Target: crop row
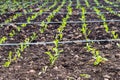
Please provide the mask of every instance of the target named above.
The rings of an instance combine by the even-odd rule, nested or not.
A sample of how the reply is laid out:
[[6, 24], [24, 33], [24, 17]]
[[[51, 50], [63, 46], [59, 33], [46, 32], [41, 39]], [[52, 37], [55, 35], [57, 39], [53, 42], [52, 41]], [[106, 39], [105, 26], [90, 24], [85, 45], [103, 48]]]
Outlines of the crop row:
[[[53, 65], [57, 59], [58, 59], [61, 52], [63, 52], [63, 50], [59, 49], [59, 42], [63, 40], [65, 29], [69, 24], [68, 25], [67, 21], [81, 21], [82, 23], [78, 29], [86, 41], [87, 40], [91, 39], [90, 36], [92, 32], [89, 26], [90, 24], [85, 21], [89, 21], [89, 17], [93, 16], [93, 18], [90, 18], [92, 22], [94, 18], [95, 19], [102, 20], [103, 22], [102, 21], [103, 26], [102, 26], [104, 31], [108, 34], [114, 39], [118, 39], [120, 35], [119, 33], [112, 29], [111, 30], [107, 21], [106, 23], [106, 20], [110, 20], [106, 17], [109, 15], [109, 17], [113, 18], [110, 14], [110, 13], [115, 16], [118, 17], [120, 17], [120, 13], [116, 13], [112, 7], [105, 7], [105, 5], [104, 4], [102, 8], [98, 8], [97, 6], [101, 6], [100, 5], [98, 0], [94, 0], [96, 6], [92, 7], [92, 9], [88, 9], [90, 8], [90, 3], [88, 3], [88, 0], [85, 0], [86, 7], [81, 4], [79, 0], [76, 0], [77, 5], [74, 7], [72, 7], [73, 1], [69, 0], [67, 3], [66, 0], [62, 0], [62, 1], [59, 5], [57, 1], [53, 2], [53, 4], [48, 7], [44, 7], [48, 4], [48, 2], [44, 2], [40, 7], [39, 5], [37, 12], [36, 12], [33, 14], [27, 14], [27, 13], [23, 15], [23, 13], [18, 14], [16, 13], [11, 16], [3, 21], [1, 22], [2, 24], [0, 30], [9, 30], [9, 31], [6, 36], [5, 31], [0, 37], [0, 41], [1, 45], [3, 43], [14, 42], [17, 40], [10, 40], [18, 36], [22, 33], [24, 32], [25, 35], [24, 39], [18, 41], [22, 44], [13, 50], [15, 51], [9, 51], [8, 59], [5, 63], [4, 66], [7, 67], [13, 62], [17, 60], [17, 58], [19, 58], [21, 57], [21, 53], [30, 45], [24, 44], [24, 45], [21, 43], [29, 43], [36, 40], [40, 37], [39, 35], [45, 34], [46, 30], [51, 26], [49, 25], [56, 25], [54, 24], [47, 24], [51, 22], [57, 22], [61, 21], [61, 23], [59, 24], [57, 24], [56, 31], [53, 37], [54, 47], [46, 52], [44, 53], [47, 54], [49, 56], [50, 64]], [[92, 46], [94, 43], [94, 42], [92, 43], [86, 43], [85, 49], [93, 54], [94, 64], [94, 65], [98, 65], [98, 64], [103, 62], [108, 60], [100, 55], [100, 51], [96, 49], [96, 48]], [[110, 1], [106, 0], [104, 0], [105, 2], [106, 3], [112, 5], [116, 5], [116, 4]], [[29, 13], [32, 12], [36, 9], [32, 8], [26, 11]], [[87, 10], [94, 11], [94, 14], [87, 14]], [[103, 11], [101, 10], [111, 12], [108, 14], [104, 14], [100, 12]], [[32, 22], [34, 22], [36, 21], [40, 24], [36, 24], [32, 25]], [[56, 14], [60, 12], [66, 12], [66, 14]], [[23, 22], [27, 22], [26, 23], [16, 24], [16, 25], [14, 24], [20, 22], [20, 19], [22, 23]], [[13, 23], [10, 25], [4, 25], [3, 23], [8, 24], [9, 23]], [[32, 30], [30, 30], [35, 27], [38, 30], [34, 29], [37, 31]], [[44, 14], [44, 12], [50, 12], [50, 14]], [[26, 30], [29, 26], [30, 29], [27, 30]], [[63, 5], [67, 5], [68, 3], [68, 7]], [[80, 12], [80, 14], [77, 14], [77, 12]], [[13, 29], [11, 31], [11, 25]], [[117, 5], [118, 9], [120, 8]], [[22, 17], [23, 17], [22, 21], [21, 19]], [[25, 33], [25, 31], [27, 32], [29, 33]], [[40, 19], [43, 18], [45, 19]], [[71, 26], [74, 27], [76, 26]], [[45, 22], [49, 22], [47, 23]], [[30, 26], [31, 24], [32, 26]], [[35, 3], [36, 5], [36, 2]]]

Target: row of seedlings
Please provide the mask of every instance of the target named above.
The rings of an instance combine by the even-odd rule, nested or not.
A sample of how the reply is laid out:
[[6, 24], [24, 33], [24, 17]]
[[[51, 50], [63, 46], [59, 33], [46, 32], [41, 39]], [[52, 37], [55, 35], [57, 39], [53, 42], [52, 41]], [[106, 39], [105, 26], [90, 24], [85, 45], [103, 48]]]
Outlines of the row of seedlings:
[[[14, 20], [17, 19], [17, 18], [22, 16], [22, 13], [18, 14], [17, 13], [12, 17], [11, 17], [6, 20], [5, 19], [5, 23], [9, 23]], [[24, 23], [16, 27], [18, 32], [21, 32], [19, 31], [27, 25], [28, 24], [24, 24]], [[13, 30], [9, 33], [9, 37], [12, 37], [17, 34], [15, 30]], [[4, 43], [7, 39], [6, 35], [5, 37], [4, 35], [1, 39], [0, 37], [0, 43]], [[33, 14], [33, 16], [29, 18], [28, 16], [27, 21], [29, 21], [33, 19], [36, 15], [34, 16]], [[39, 14], [42, 14], [42, 11], [41, 10], [37, 13]], [[46, 3], [41, 6], [39, 7], [42, 8], [44, 6], [45, 6]], [[21, 26], [21, 27], [20, 28], [20, 26]]]
[[[56, 12], [57, 14], [64, 5], [65, 4], [65, 0], [63, 0], [60, 6], [58, 7], [54, 10], [52, 11], [54, 12], [50, 13], [46, 19], [47, 24], [46, 22], [45, 24], [45, 21], [42, 21], [40, 25], [41, 27], [39, 31], [42, 33], [47, 29], [48, 25], [48, 23], [50, 23], [52, 19], [52, 17], [53, 19], [56, 14]], [[57, 2], [56, 1], [56, 3], [57, 3]]]
[[[95, 43], [93, 42], [91, 43], [86, 43], [85, 49], [86, 48], [88, 52], [92, 53], [93, 57], [94, 60], [95, 58], [94, 65], [97, 65], [107, 60], [107, 59], [103, 57], [100, 55], [100, 51], [98, 50], [94, 47], [91, 46]], [[82, 12], [80, 20], [82, 21], [82, 28], [80, 30], [84, 36], [87, 41], [90, 40], [88, 37], [91, 32], [92, 31], [88, 29], [87, 26], [88, 24], [86, 22], [86, 14], [85, 16], [86, 12], [86, 8], [85, 7], [81, 7]]]
[[[112, 30], [111, 32], [106, 21], [105, 15], [100, 13], [101, 12], [98, 8], [94, 7], [94, 10], [99, 17], [99, 19], [100, 17], [103, 22], [103, 25], [105, 29], [106, 32], [112, 34], [113, 39], [119, 39], [118, 34], [114, 31]], [[110, 9], [112, 8], [110, 8], [106, 7], [108, 8], [104, 8], [111, 11], [110, 12], [114, 14], [115, 16], [116, 14], [113, 10]], [[117, 15], [118, 15], [119, 14], [117, 14]]]
[[58, 32], [58, 34], [56, 34], [55, 38], [54, 42], [53, 40], [55, 46], [53, 47], [51, 51], [48, 51], [44, 53], [47, 54], [49, 57], [50, 65], [53, 66], [54, 65], [56, 60], [58, 59], [61, 52], [63, 52], [63, 50], [59, 49], [59, 43], [62, 39], [63, 37], [63, 33], [65, 26], [66, 28], [67, 22], [67, 21], [70, 17], [71, 14], [72, 16], [72, 7], [71, 9], [72, 2], [73, 1], [69, 0], [69, 5], [68, 3], [67, 10], [68, 12], [65, 18], [62, 19], [62, 23], [57, 30]]
[[34, 33], [33, 31], [32, 36], [26, 38], [23, 42], [24, 43], [21, 42], [19, 47], [16, 49], [15, 48], [15, 53], [11, 51], [10, 50], [8, 54], [7, 61], [2, 65], [5, 67], [9, 67], [12, 62], [17, 61], [18, 58], [21, 58], [21, 52], [22, 52], [28, 47], [30, 46], [27, 44], [22, 44], [25, 43], [29, 43], [37, 38], [37, 36], [35, 32]]
[[[42, 6], [43, 8], [45, 6], [49, 3], [46, 2], [37, 8], [41, 9], [38, 11], [40, 12], [35, 12], [35, 13], [28, 17], [27, 18], [27, 23], [31, 23], [31, 21], [37, 18], [37, 16], [41, 15], [43, 12]], [[52, 4], [52, 6], [53, 6], [53, 5]], [[46, 9], [47, 9], [47, 8], [46, 7]]]
[[[15, 53], [13, 57], [13, 52], [11, 51], [9, 51], [8, 58], [6, 62], [4, 63], [4, 67], [10, 67], [8, 66], [12, 63], [10, 62], [13, 62], [20, 58], [21, 57], [21, 53], [28, 47], [30, 46], [27, 44], [22, 44], [25, 43], [29, 43], [36, 39], [38, 36], [34, 31], [31, 36], [27, 38], [22, 42], [21, 42], [20, 46], [16, 49], [15, 48]], [[24, 28], [26, 26], [25, 24]], [[52, 7], [51, 6], [51, 8], [52, 8]], [[47, 8], [46, 7], [46, 9], [47, 9]], [[41, 15], [41, 12], [40, 13]]]
[[[31, 2], [31, 4], [29, 4], [30, 2], [23, 3], [16, 1], [18, 2], [12, 3], [13, 4], [7, 3], [7, 2], [0, 6], [2, 7], [0, 15], [1, 14], [2, 15], [12, 11], [13, 12], [17, 11], [19, 9], [26, 9], [30, 6], [34, 5], [38, 3], [37, 1], [35, 2]], [[6, 5], [7, 5], [7, 6], [6, 7]], [[9, 7], [9, 5], [10, 5], [10, 6]], [[9, 10], [6, 10], [7, 9]], [[11, 9], [12, 9], [12, 10], [11, 11]]]

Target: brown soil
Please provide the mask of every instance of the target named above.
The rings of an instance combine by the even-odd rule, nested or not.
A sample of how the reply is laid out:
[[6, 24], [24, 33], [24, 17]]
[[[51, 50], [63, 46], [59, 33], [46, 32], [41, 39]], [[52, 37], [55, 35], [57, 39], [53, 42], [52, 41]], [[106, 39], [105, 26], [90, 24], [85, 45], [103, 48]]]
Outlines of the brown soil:
[[[98, 50], [100, 50], [101, 55], [108, 59], [108, 61], [104, 63], [102, 63], [96, 66], [93, 65], [94, 59], [92, 58], [92, 54], [85, 49], [85, 43], [79, 43], [61, 44], [60, 43], [59, 48], [64, 50], [60, 55], [58, 59], [53, 66], [50, 66], [49, 59], [49, 58], [45, 53], [46, 51], [51, 50], [54, 46], [53, 44], [49, 45], [31, 45], [24, 50], [21, 54], [21, 58], [14, 62], [7, 68], [3, 67], [3, 63], [7, 60], [8, 52], [12, 50], [15, 54], [15, 51], [18, 46], [0, 46], [0, 80], [119, 80], [120, 78], [120, 47], [116, 46], [116, 43], [120, 43], [118, 42], [110, 42], [106, 41], [104, 42], [98, 42], [94, 43], [93, 47], [94, 47]], [[44, 33], [40, 33], [39, 30], [41, 26], [37, 24], [30, 24], [23, 28], [22, 28], [20, 32], [17, 31], [15, 27], [17, 25], [3, 25], [3, 27], [0, 27], [0, 37], [5, 36], [9, 37], [5, 43], [17, 43], [22, 42], [26, 39], [24, 38], [31, 36], [33, 32], [37, 33], [38, 37], [38, 38], [31, 42], [34, 42], [52, 41], [55, 39], [55, 35], [58, 33], [57, 28], [62, 24], [48, 24], [48, 28], [46, 29]], [[82, 28], [82, 24], [67, 24], [63, 32], [63, 39], [60, 41], [79, 40], [83, 40], [85, 39], [83, 34], [81, 33], [80, 29]], [[95, 39], [99, 40], [104, 39], [112, 39], [113, 37], [110, 33], [106, 33], [102, 23], [88, 23], [88, 28], [91, 32], [89, 36], [87, 37], [90, 39]], [[120, 22], [116, 22], [112, 21], [114, 22], [108, 22], [108, 24], [110, 31], [115, 30], [118, 35], [120, 38]], [[67, 21], [79, 21], [81, 16], [81, 14], [75, 14], [76, 12], [80, 12], [81, 10], [80, 9], [76, 9], [75, 6], [72, 6], [73, 10], [73, 15], [71, 15], [69, 20]], [[62, 19], [67, 15], [65, 14], [56, 14], [54, 18], [53, 18], [51, 22], [55, 22], [62, 21]], [[86, 19], [87, 21], [92, 20], [102, 20], [95, 14], [86, 14]], [[48, 14], [43, 14], [41, 15], [40, 15], [34, 20], [31, 22], [40, 22], [47, 19]], [[7, 18], [14, 15], [15, 14], [12, 13], [8, 14], [0, 15], [0, 23], [4, 22]], [[24, 15], [11, 22], [26, 22], [27, 17], [32, 15]], [[117, 15], [109, 14], [105, 14], [106, 19], [109, 20], [115, 19], [114, 20], [120, 19]], [[16, 34], [16, 35], [11, 38], [8, 34], [13, 30], [15, 30]], [[64, 13], [65, 12], [67, 12], [65, 5], [60, 11]], [[36, 5], [38, 4], [31, 6], [32, 10], [39, 6]], [[58, 6], [55, 6], [55, 7], [48, 11], [48, 12], [52, 12]], [[93, 11], [92, 9], [86, 8], [87, 12]], [[81, 75], [85, 73], [87, 77], [82, 77]], [[105, 9], [101, 8], [100, 10], [102, 11], [106, 11]], [[101, 1], [101, 3], [104, 3], [106, 7], [108, 5]], [[83, 0], [81, 3], [85, 4], [84, 3]], [[120, 10], [120, 8], [117, 8], [117, 10]], [[76, 3], [75, 1], [74, 4]]]

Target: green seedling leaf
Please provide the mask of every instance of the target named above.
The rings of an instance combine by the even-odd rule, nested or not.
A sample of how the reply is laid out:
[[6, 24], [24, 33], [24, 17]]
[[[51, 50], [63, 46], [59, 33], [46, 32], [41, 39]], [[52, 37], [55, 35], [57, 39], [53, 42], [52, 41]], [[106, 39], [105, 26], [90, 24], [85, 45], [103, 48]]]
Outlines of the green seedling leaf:
[[53, 60], [53, 56], [51, 52], [45, 52], [45, 54], [47, 54], [49, 56], [50, 60]]
[[58, 46], [58, 44], [59, 40], [57, 39], [52, 42], [54, 43], [57, 48]]
[[57, 55], [58, 52], [58, 48], [56, 47], [52, 49]]
[[105, 31], [108, 32], [109, 30], [109, 28], [106, 22], [104, 22]]
[[44, 27], [45, 26], [45, 22], [43, 20], [40, 25], [40, 26]]
[[88, 78], [92, 77], [88, 74], [80, 74], [80, 77]]
[[17, 60], [17, 55], [15, 55], [12, 60], [14, 61]]
[[37, 38], [37, 34], [34, 32], [32, 36], [29, 38], [31, 38], [31, 42], [32, 41]]
[[88, 35], [92, 32], [89, 30], [88, 33]]
[[44, 29], [42, 27], [40, 30], [39, 28], [40, 33], [44, 33]]
[[56, 56], [52, 55], [52, 53], [50, 52], [45, 52], [49, 57], [50, 64], [53, 65], [55, 62], [57, 58]]
[[101, 61], [102, 63], [102, 57], [101, 56], [97, 56], [95, 61], [94, 64], [94, 65], [98, 65]]
[[56, 35], [56, 39], [57, 39], [61, 40], [63, 37], [63, 35], [64, 34], [60, 33]]
[[21, 54], [19, 50], [18, 49], [16, 53], [18, 58], [22, 57], [21, 56]]
[[115, 31], [110, 32], [112, 33], [114, 39], [117, 39], [118, 37], [118, 33], [117, 35]]
[[99, 51], [95, 51], [95, 56], [99, 56], [100, 54], [100, 52]]
[[15, 35], [15, 31], [13, 29], [12, 32], [9, 33], [9, 36], [12, 37]]
[[101, 57], [103, 56], [97, 56], [95, 61], [94, 64], [95, 66], [101, 63], [102, 62], [108, 61], [106, 60], [108, 59]]
[[8, 55], [8, 61], [5, 62], [3, 66], [5, 67], [9, 67], [10, 63], [11, 65], [12, 59], [12, 52], [10, 51]]
[[7, 39], [6, 35], [5, 37], [4, 35], [1, 39], [0, 37], [0, 44], [5, 42]]
[[28, 38], [26, 38], [24, 42], [26, 43], [30, 42], [30, 39]]
[[61, 33], [59, 34], [60, 40], [63, 38], [63, 34]]
[[91, 7], [90, 6], [87, 0], [85, 0], [85, 3], [87, 7]]
[[21, 29], [20, 25], [19, 27], [18, 25], [17, 30], [20, 31]]
[[39, 11], [40, 15], [43, 13], [43, 10], [41, 10]]
[[23, 24], [20, 26], [24, 27], [28, 24]]
[[24, 46], [21, 42], [20, 47], [18, 50], [20, 50], [22, 53], [24, 50]]
[[9, 67], [11, 63], [12, 62], [8, 61], [6, 62], [5, 62], [3, 66], [5, 67]]
[[59, 53], [63, 52], [63, 50], [59, 50]]
[[11, 62], [12, 58], [12, 52], [10, 50], [8, 58]]

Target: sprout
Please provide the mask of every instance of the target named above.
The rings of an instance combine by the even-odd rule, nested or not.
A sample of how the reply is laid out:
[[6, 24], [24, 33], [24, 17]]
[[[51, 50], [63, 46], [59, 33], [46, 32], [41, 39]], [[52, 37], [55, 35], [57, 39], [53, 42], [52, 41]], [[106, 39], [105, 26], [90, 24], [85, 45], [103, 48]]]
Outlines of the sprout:
[[95, 66], [100, 64], [101, 63], [102, 63], [108, 60], [108, 59], [105, 58], [100, 55], [100, 51], [99, 51], [94, 48], [88, 43], [86, 43], [86, 47], [84, 47], [88, 50], [87, 51], [92, 53], [93, 55], [94, 60], [95, 58], [94, 64]]
[[10, 51], [9, 50], [8, 59], [3, 65], [5, 67], [9, 67], [12, 61], [12, 57], [13, 53]]

